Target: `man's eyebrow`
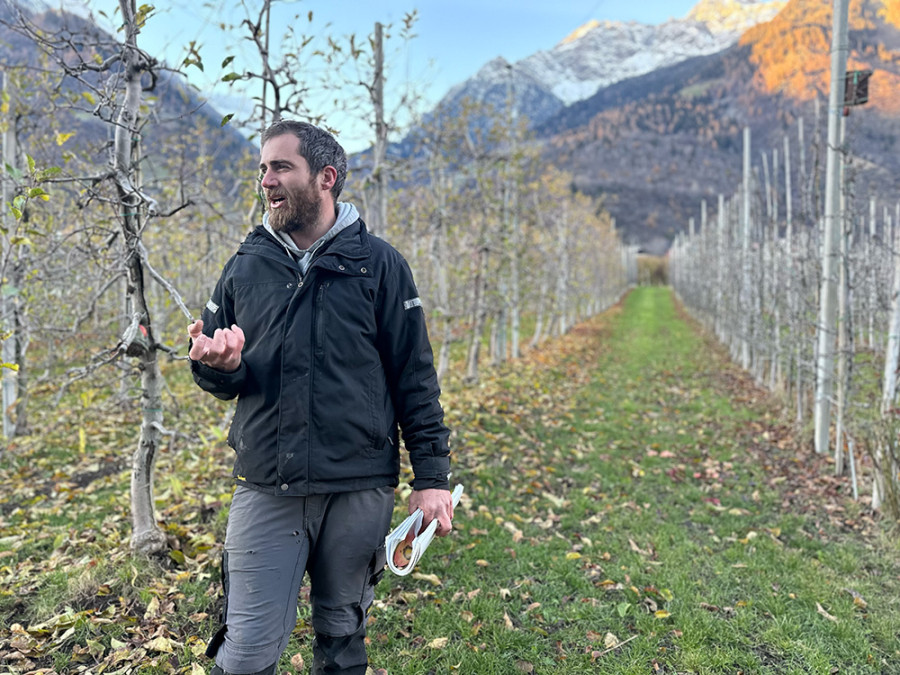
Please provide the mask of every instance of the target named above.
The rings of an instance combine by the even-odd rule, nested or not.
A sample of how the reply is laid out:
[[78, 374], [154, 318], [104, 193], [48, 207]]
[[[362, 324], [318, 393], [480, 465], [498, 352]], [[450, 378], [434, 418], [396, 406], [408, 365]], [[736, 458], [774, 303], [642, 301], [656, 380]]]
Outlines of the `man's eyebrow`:
[[[284, 159], [275, 159], [270, 162], [270, 166], [274, 168], [277, 167], [289, 167], [294, 165], [291, 161]], [[266, 168], [266, 164], [262, 162], [258, 165], [260, 169], [263, 170]]]

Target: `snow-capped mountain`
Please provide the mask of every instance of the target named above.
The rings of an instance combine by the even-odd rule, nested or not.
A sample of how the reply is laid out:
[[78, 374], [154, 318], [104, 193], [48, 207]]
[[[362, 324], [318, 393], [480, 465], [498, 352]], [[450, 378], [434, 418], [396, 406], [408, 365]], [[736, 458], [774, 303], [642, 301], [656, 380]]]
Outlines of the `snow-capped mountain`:
[[442, 105], [453, 106], [464, 98], [503, 106], [512, 92], [519, 112], [537, 124], [563, 107], [592, 96], [597, 90], [622, 80], [647, 73], [665, 65], [671, 65], [692, 57], [719, 52], [734, 43], [747, 28], [772, 18], [787, 4], [786, 0], [701, 0], [685, 18], [669, 20], [657, 26], [632, 22], [592, 21], [580, 27], [551, 49], [538, 52], [512, 65], [500, 57], [485, 65], [475, 76], [451, 89], [442, 101]]

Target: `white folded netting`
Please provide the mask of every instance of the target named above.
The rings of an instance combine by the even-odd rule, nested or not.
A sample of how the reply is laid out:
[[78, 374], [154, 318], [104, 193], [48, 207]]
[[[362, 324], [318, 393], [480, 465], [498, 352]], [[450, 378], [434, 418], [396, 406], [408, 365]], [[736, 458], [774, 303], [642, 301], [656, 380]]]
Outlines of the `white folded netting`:
[[[409, 574], [424, 554], [434, 537], [438, 524], [437, 518], [422, 530], [423, 516], [421, 509], [417, 509], [396, 528], [388, 534], [385, 540], [388, 567], [396, 574], [403, 576]], [[455, 509], [463, 492], [463, 485], [457, 484], [452, 493], [452, 502]]]

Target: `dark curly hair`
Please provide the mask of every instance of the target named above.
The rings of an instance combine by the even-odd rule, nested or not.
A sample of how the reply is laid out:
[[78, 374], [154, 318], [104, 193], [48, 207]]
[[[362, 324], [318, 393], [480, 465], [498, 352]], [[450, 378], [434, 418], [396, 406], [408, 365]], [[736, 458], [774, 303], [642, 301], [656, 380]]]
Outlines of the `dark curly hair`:
[[279, 120], [270, 125], [261, 135], [261, 146], [273, 138], [290, 133], [299, 139], [299, 153], [307, 162], [312, 175], [316, 175], [327, 166], [331, 166], [337, 171], [337, 178], [330, 191], [336, 203], [343, 188], [347, 172], [347, 158], [344, 149], [330, 133], [310, 123], [291, 120]]

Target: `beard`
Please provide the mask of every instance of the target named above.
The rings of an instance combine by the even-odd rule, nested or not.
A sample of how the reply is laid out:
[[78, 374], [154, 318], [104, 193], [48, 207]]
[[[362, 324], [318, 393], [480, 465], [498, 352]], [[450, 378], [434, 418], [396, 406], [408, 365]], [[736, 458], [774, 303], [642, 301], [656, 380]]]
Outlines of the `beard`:
[[318, 222], [322, 206], [321, 198], [314, 189], [314, 181], [310, 181], [306, 188], [291, 190], [266, 192], [267, 205], [273, 196], [279, 196], [284, 197], [284, 201], [280, 207], [276, 208], [268, 207], [269, 223], [275, 231], [289, 234], [295, 232], [314, 229]]

